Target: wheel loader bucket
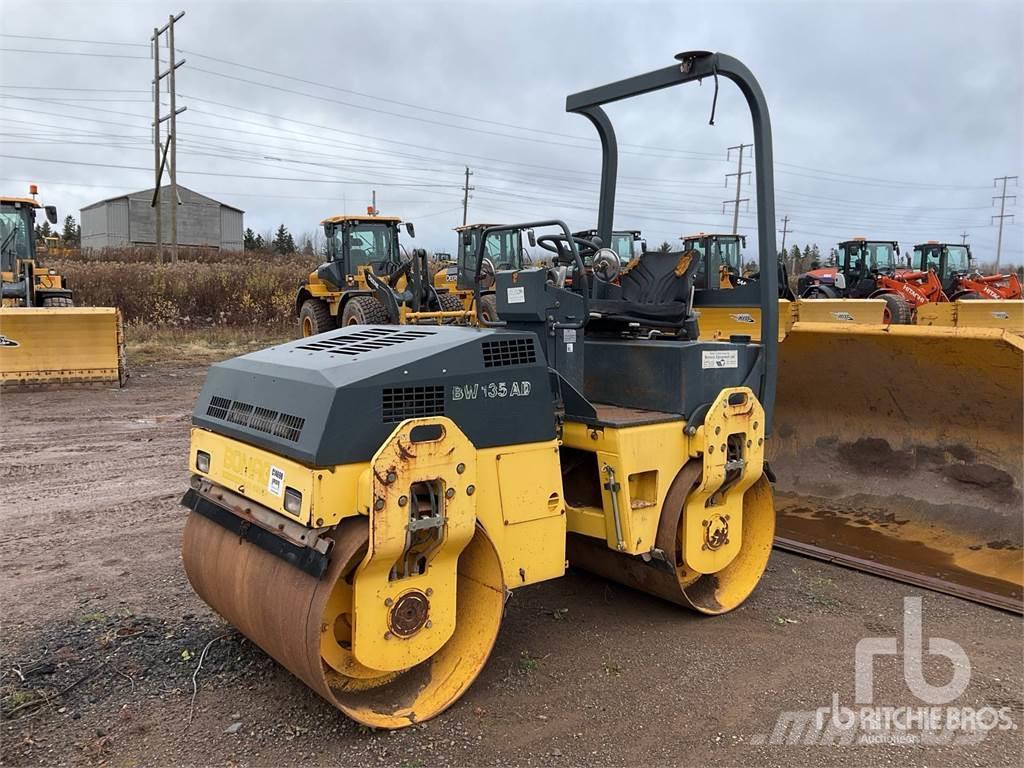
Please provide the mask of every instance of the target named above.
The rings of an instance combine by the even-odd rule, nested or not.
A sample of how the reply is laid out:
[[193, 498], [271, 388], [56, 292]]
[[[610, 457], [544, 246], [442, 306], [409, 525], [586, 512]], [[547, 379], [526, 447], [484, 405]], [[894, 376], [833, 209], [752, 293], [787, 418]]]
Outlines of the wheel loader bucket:
[[797, 322], [780, 348], [775, 427], [769, 446], [769, 461], [776, 475], [777, 545], [1018, 612], [1022, 606], [1022, 479], [1024, 420], [1024, 338], [1002, 329]]
[[1024, 335], [1024, 300], [962, 300], [951, 302], [924, 304], [917, 308], [915, 322], [919, 325], [955, 327], [979, 327], [998, 328], [1014, 332], [1018, 335]]
[[19, 308], [0, 308], [0, 383], [4, 388], [37, 387], [85, 383], [123, 385], [127, 377], [124, 350], [123, 327], [120, 312], [115, 308]]

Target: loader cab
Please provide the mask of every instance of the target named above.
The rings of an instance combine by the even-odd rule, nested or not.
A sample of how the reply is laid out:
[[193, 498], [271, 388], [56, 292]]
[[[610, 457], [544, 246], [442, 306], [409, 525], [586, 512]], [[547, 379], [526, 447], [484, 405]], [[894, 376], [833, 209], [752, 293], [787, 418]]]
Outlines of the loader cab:
[[[18, 261], [37, 261], [38, 245], [35, 234], [36, 209], [43, 209], [50, 224], [57, 224], [56, 208], [52, 206], [43, 206], [33, 197], [22, 198], [16, 197], [0, 197], [0, 255], [0, 271], [5, 273], [18, 271]], [[35, 196], [37, 188], [32, 184], [31, 194]]]
[[[613, 231], [607, 247], [616, 253], [622, 265], [626, 265], [637, 256], [637, 243], [640, 244], [640, 253], [646, 252], [646, 243], [640, 231], [632, 230], [624, 230], [622, 231]], [[599, 234], [596, 229], [573, 232], [573, 236], [593, 241]]]
[[324, 220], [323, 224], [327, 245], [327, 255], [329, 262], [338, 262], [346, 274], [353, 274], [361, 267], [370, 267], [378, 274], [389, 274], [397, 269], [401, 262], [399, 247], [399, 228], [401, 220], [396, 217], [382, 217], [378, 216], [356, 217], [339, 216]]
[[958, 288], [959, 277], [970, 273], [973, 260], [970, 248], [967, 244], [949, 244], [930, 241], [930, 242], [916, 245], [913, 252], [912, 267], [921, 271], [934, 271], [942, 284], [944, 292], [948, 295], [954, 292]]
[[838, 244], [836, 258], [838, 271], [844, 275], [846, 295], [853, 298], [867, 297], [876, 290], [877, 275], [893, 276], [901, 266], [899, 259], [900, 251], [898, 243], [894, 241], [870, 241], [863, 238], [855, 238]]
[[[522, 269], [531, 262], [523, 244], [523, 229], [511, 228], [491, 232], [484, 237], [483, 248], [483, 257], [489, 262], [488, 272], [492, 267], [494, 272]], [[488, 229], [497, 226], [488, 224], [475, 224], [455, 228], [458, 235], [457, 289], [461, 291], [473, 291], [477, 255], [483, 233]]]
[[742, 276], [743, 251], [746, 247], [745, 235], [700, 233], [695, 235], [681, 237], [684, 251], [694, 250], [701, 256], [695, 284], [698, 289], [711, 290], [735, 287]]

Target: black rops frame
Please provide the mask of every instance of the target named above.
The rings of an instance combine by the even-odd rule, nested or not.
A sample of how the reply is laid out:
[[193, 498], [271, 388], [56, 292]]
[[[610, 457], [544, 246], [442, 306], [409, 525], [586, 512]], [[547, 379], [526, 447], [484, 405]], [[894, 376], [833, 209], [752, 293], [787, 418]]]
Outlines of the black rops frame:
[[772, 143], [770, 120], [767, 104], [759, 84], [748, 68], [738, 60], [725, 54], [693, 50], [677, 55], [678, 64], [570, 95], [566, 100], [566, 111], [583, 115], [594, 125], [601, 139], [603, 156], [598, 217], [598, 233], [603, 243], [609, 243], [613, 225], [617, 176], [617, 143], [614, 129], [602, 105], [682, 84], [712, 78], [721, 76], [733, 81], [745, 96], [752, 117], [755, 154], [755, 188], [758, 223], [761, 325], [761, 342], [764, 358], [760, 398], [766, 414], [766, 431], [770, 432], [773, 421], [777, 371], [778, 285]]

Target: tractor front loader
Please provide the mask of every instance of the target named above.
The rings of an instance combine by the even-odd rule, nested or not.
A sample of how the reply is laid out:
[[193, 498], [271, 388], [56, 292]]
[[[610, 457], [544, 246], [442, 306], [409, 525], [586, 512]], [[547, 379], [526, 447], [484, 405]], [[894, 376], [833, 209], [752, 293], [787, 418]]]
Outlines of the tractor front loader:
[[4, 389], [86, 383], [123, 385], [127, 377], [121, 314], [116, 308], [74, 307], [72, 292], [61, 274], [41, 265], [35, 227], [36, 212], [42, 208], [51, 224], [58, 220], [54, 206], [43, 206], [36, 200], [37, 188], [32, 184], [29, 197], [0, 197], [0, 375], [0, 384]]
[[[479, 327], [373, 325], [342, 328], [213, 365], [193, 412], [183, 560], [189, 581], [208, 604], [339, 710], [370, 727], [399, 728], [430, 719], [458, 700], [482, 669], [496, 639], [508, 591], [563, 575], [568, 561], [707, 614], [728, 612], [750, 596], [766, 567], [774, 531], [772, 492], [764, 460], [774, 401], [776, 335], [700, 341], [694, 259], [686, 253], [646, 253], [617, 283], [597, 269], [591, 282], [583, 258], [603, 261], [609, 254], [576, 242], [564, 222], [550, 220], [485, 229], [477, 249], [475, 278], [483, 276], [486, 236], [533, 229], [551, 230], [576, 278], [568, 288], [550, 268], [520, 267], [494, 273], [498, 320], [477, 317]], [[750, 107], [755, 127], [760, 258], [767, 278], [760, 286], [764, 327], [775, 329], [777, 312], [771, 136], [767, 107], [755, 79], [741, 63], [725, 54], [683, 53], [672, 66], [568, 97], [566, 110], [586, 116], [599, 130], [604, 159], [598, 229], [607, 243], [614, 213], [617, 158], [614, 131], [601, 105], [667, 87], [717, 76], [737, 82]]]
[[[432, 285], [425, 251], [415, 248], [411, 256], [403, 256], [399, 240], [401, 218], [377, 215], [371, 208], [365, 216], [338, 215], [322, 221], [327, 243], [327, 261], [310, 274], [299, 288], [295, 300], [295, 310], [302, 336], [308, 337], [349, 325], [466, 323], [469, 315], [463, 308], [460, 300], [446, 288], [436, 288]], [[405, 228], [411, 238], [415, 235], [414, 226], [407, 221]]]

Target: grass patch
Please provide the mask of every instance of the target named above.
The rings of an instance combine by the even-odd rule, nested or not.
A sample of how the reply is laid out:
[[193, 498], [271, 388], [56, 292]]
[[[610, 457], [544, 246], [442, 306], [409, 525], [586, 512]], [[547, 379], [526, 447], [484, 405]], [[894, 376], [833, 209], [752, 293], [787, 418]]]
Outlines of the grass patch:
[[292, 323], [250, 327], [216, 326], [189, 328], [165, 327], [134, 323], [126, 326], [126, 347], [129, 369], [134, 365], [173, 362], [210, 363], [247, 353], [296, 338], [298, 334], [296, 325]]

